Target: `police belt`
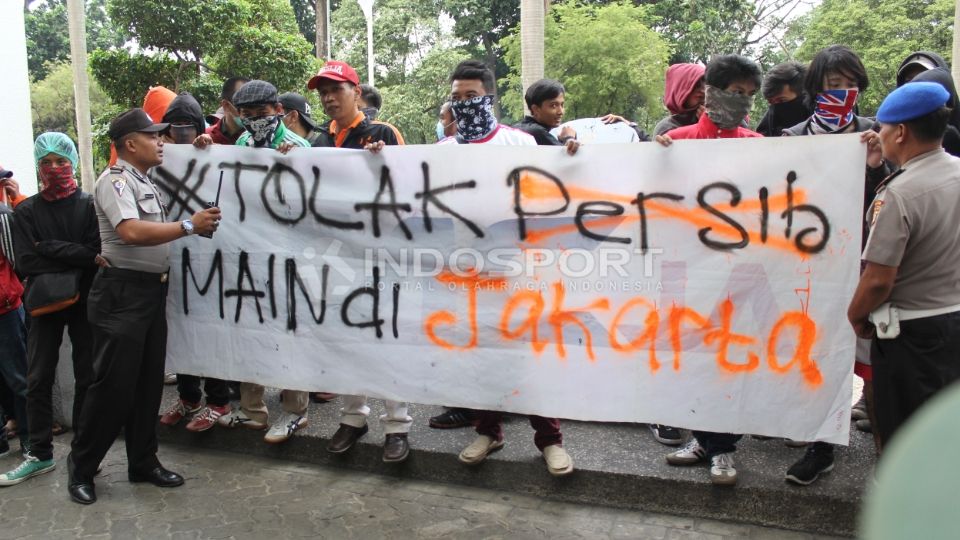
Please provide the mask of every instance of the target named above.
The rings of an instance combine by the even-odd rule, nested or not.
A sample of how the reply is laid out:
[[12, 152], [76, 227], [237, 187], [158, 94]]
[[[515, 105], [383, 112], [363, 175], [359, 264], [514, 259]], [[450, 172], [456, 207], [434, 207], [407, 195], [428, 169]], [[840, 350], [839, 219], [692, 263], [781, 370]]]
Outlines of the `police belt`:
[[902, 321], [912, 320], [937, 316], [960, 311], [960, 304], [956, 305], [939, 308], [920, 310], [906, 310], [902, 308], [897, 308], [899, 315], [899, 320]]
[[108, 267], [100, 269], [101, 275], [105, 277], [127, 281], [143, 282], [150, 283], [166, 283], [169, 277], [168, 272], [156, 273], [133, 270]]

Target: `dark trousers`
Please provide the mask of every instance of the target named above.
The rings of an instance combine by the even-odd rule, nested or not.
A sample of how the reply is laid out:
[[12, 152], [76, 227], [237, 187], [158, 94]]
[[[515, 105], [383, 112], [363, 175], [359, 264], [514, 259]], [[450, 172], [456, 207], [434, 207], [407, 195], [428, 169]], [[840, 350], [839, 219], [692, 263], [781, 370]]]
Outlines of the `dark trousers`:
[[[530, 415], [528, 420], [535, 431], [534, 441], [537, 448], [541, 451], [546, 447], [552, 445], [562, 445], [562, 436], [559, 419]], [[488, 436], [498, 441], [503, 440], [502, 425], [503, 413], [498, 411], [479, 411], [476, 429], [477, 434]]]
[[69, 463], [72, 483], [91, 483], [98, 466], [123, 428], [125, 434], [128, 469], [132, 472], [146, 472], [158, 466], [156, 426], [162, 392], [167, 333], [167, 325], [165, 315], [167, 284], [161, 283], [158, 275], [106, 268], [99, 271], [91, 289], [88, 302], [88, 316], [93, 332], [94, 379], [87, 392], [73, 442]]
[[[204, 391], [207, 397], [206, 404], [221, 407], [229, 404], [229, 391], [227, 381], [213, 378], [203, 378], [203, 385]], [[180, 398], [184, 401], [195, 404], [199, 404], [203, 396], [201, 392], [201, 378], [193, 375], [181, 374], [177, 374], [177, 387]]]
[[736, 451], [736, 444], [742, 437], [742, 435], [697, 431], [691, 432], [701, 447], [705, 450], [707, 458], [711, 458], [717, 455]]
[[874, 339], [872, 346], [873, 383], [877, 426], [874, 426], [885, 449], [900, 427], [929, 399], [942, 389], [960, 379], [960, 311], [938, 316], [900, 322], [901, 333], [897, 338], [885, 340]]
[[72, 425], [77, 426], [86, 392], [92, 380], [92, 332], [87, 319], [87, 304], [77, 303], [65, 310], [32, 318], [28, 334], [27, 406], [30, 435], [30, 451], [33, 456], [41, 460], [53, 459], [52, 410], [52, 393], [59, 357], [60, 348], [65, 326], [71, 341], [75, 391], [72, 414]]
[[22, 307], [18, 308], [0, 315], [0, 375], [10, 390], [13, 398], [13, 410], [4, 411], [7, 415], [11, 415], [17, 422], [17, 433], [23, 446], [28, 447], [29, 422], [27, 415], [27, 385], [26, 381], [27, 371], [27, 359], [25, 313]]

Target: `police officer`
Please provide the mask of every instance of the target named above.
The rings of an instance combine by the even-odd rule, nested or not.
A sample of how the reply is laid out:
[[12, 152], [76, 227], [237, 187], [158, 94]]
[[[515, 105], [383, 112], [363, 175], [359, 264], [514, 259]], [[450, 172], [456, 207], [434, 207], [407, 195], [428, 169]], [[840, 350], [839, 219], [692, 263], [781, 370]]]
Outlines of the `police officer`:
[[960, 160], [946, 153], [940, 145], [949, 119], [948, 91], [936, 83], [914, 82], [894, 90], [884, 101], [876, 114], [882, 129], [867, 141], [871, 158], [879, 154], [901, 168], [879, 185], [876, 197], [866, 215], [872, 227], [862, 257], [866, 264], [847, 315], [858, 337], [873, 339], [871, 357], [873, 368], [877, 434], [885, 447], [895, 433], [923, 403], [941, 389], [960, 378], [960, 203]]
[[93, 335], [94, 361], [94, 381], [87, 391], [68, 462], [70, 497], [77, 503], [90, 504], [96, 501], [93, 478], [102, 459], [123, 428], [125, 435], [128, 464], [128, 477], [131, 482], [148, 482], [160, 487], [175, 487], [183, 484], [183, 477], [161, 466], [156, 455], [158, 446], [155, 428], [161, 399], [167, 334], [165, 312], [169, 262], [169, 242], [194, 233], [211, 233], [216, 230], [220, 214], [217, 208], [204, 209], [183, 222], [167, 222], [161, 194], [146, 174], [149, 169], [161, 164], [163, 143], [160, 134], [169, 124], [154, 124], [142, 109], [134, 108], [116, 117], [110, 124], [109, 133], [119, 157], [116, 165], [103, 173], [96, 183], [94, 198], [102, 243], [102, 255], [110, 266], [99, 269], [89, 294], [88, 313]]

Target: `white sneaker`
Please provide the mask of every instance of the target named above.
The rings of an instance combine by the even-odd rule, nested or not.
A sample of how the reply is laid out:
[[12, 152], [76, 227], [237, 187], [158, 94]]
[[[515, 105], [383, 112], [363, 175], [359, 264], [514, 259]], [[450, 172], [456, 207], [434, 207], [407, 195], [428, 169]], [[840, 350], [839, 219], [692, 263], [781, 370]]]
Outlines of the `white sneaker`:
[[498, 450], [503, 447], [504, 441], [496, 441], [489, 436], [479, 435], [477, 439], [462, 451], [459, 455], [459, 461], [466, 464], [473, 465], [481, 462], [491, 453]]
[[690, 465], [698, 463], [706, 459], [706, 452], [699, 443], [696, 438], [692, 438], [685, 446], [678, 450], [667, 455], [665, 460], [672, 465]]
[[572, 459], [563, 447], [559, 445], [551, 445], [543, 448], [543, 453], [549, 473], [555, 476], [563, 476], [572, 473], [574, 469]]
[[217, 421], [218, 424], [224, 427], [233, 428], [240, 426], [254, 430], [262, 430], [268, 427], [265, 423], [255, 421], [247, 416], [240, 408], [238, 408], [233, 410], [229, 413], [220, 417]]
[[713, 484], [717, 485], [734, 486], [737, 482], [737, 473], [732, 452], [719, 454], [711, 458], [711, 466], [710, 470], [711, 480]]
[[308, 422], [306, 417], [292, 413], [283, 413], [279, 419], [271, 426], [268, 432], [264, 437], [264, 441], [271, 444], [278, 444], [286, 441], [298, 430], [306, 426]]

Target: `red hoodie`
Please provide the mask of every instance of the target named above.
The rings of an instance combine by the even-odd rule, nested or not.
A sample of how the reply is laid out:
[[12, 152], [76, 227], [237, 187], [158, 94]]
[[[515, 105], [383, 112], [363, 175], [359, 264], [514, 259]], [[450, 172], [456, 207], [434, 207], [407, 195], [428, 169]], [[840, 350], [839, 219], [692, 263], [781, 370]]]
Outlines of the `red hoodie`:
[[664, 102], [671, 114], [681, 114], [689, 111], [684, 108], [684, 103], [704, 76], [706, 67], [701, 64], [682, 63], [671, 65], [666, 72]]

